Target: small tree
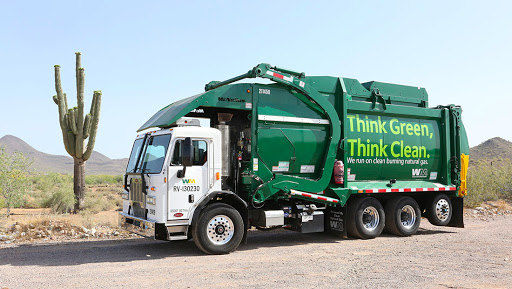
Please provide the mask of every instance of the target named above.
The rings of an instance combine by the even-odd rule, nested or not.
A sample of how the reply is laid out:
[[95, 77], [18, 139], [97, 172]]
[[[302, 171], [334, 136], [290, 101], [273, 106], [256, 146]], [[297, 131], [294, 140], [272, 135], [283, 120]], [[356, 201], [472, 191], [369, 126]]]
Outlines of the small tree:
[[[96, 134], [98, 126], [100, 113], [101, 91], [94, 91], [90, 112], [84, 116], [84, 68], [81, 67], [81, 53], [76, 51], [76, 74], [77, 96], [77, 107], [68, 109], [67, 98], [61, 87], [60, 70], [60, 66], [55, 64], [55, 86], [57, 95], [53, 96], [54, 102], [58, 105], [59, 117], [59, 121], [63, 137], [64, 146], [69, 155], [73, 157], [74, 161], [74, 192], [76, 200], [74, 210], [75, 214], [83, 208], [85, 196], [85, 162], [89, 159], [92, 154], [96, 138]], [[87, 138], [89, 139], [86, 147], [84, 143]]]
[[31, 163], [21, 152], [15, 152], [11, 155], [5, 152], [4, 148], [0, 146], [0, 195], [4, 200], [5, 205], [7, 209], [7, 217], [10, 217], [10, 208], [21, 205], [23, 201], [23, 194], [25, 193], [29, 183], [28, 180], [28, 170], [31, 164]]

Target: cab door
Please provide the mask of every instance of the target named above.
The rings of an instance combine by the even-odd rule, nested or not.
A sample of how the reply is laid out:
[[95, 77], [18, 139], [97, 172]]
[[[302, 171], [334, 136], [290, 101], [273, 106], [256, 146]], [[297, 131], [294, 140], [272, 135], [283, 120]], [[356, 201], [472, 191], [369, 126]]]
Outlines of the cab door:
[[208, 167], [211, 162], [208, 152], [209, 141], [205, 139], [193, 139], [192, 143], [194, 149], [193, 166], [186, 167], [184, 177], [178, 177], [179, 171], [183, 171], [184, 167], [181, 163], [181, 145], [184, 139], [177, 139], [173, 145], [174, 146], [168, 173], [168, 220], [189, 219], [191, 207], [209, 190], [209, 171]]

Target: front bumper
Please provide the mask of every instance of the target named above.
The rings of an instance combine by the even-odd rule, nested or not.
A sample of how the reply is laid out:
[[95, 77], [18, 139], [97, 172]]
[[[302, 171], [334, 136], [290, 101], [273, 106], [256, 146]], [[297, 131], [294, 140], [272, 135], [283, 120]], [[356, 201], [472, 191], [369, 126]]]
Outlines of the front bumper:
[[150, 220], [141, 219], [127, 214], [120, 211], [118, 221], [119, 219], [119, 226], [123, 229], [135, 234], [146, 237], [151, 238], [155, 238], [155, 222]]

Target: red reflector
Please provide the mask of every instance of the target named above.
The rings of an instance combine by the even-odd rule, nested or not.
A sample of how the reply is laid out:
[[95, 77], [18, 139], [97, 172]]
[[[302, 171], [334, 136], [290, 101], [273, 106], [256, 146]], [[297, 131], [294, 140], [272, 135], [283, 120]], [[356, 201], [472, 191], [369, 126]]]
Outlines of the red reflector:
[[182, 217], [183, 215], [183, 213], [176, 213], [175, 212], [174, 217]]
[[284, 77], [285, 76], [275, 73], [273, 73], [273, 76], [278, 78], [283, 79]]

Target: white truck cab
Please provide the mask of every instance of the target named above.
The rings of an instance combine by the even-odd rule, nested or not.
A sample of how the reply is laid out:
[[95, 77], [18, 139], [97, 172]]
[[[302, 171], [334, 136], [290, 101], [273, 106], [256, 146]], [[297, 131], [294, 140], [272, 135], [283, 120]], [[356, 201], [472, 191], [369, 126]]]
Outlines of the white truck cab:
[[[221, 132], [214, 128], [198, 127], [196, 121], [182, 121], [183, 126], [149, 132], [138, 136], [134, 143], [127, 167], [123, 196], [123, 210], [120, 214], [120, 224], [124, 229], [149, 237], [166, 240], [181, 240], [190, 238], [189, 230], [194, 212], [202, 201], [213, 193], [221, 191]], [[182, 153], [184, 145], [188, 145], [190, 150], [189, 159], [184, 160]], [[182, 162], [191, 162], [186, 165]]]

